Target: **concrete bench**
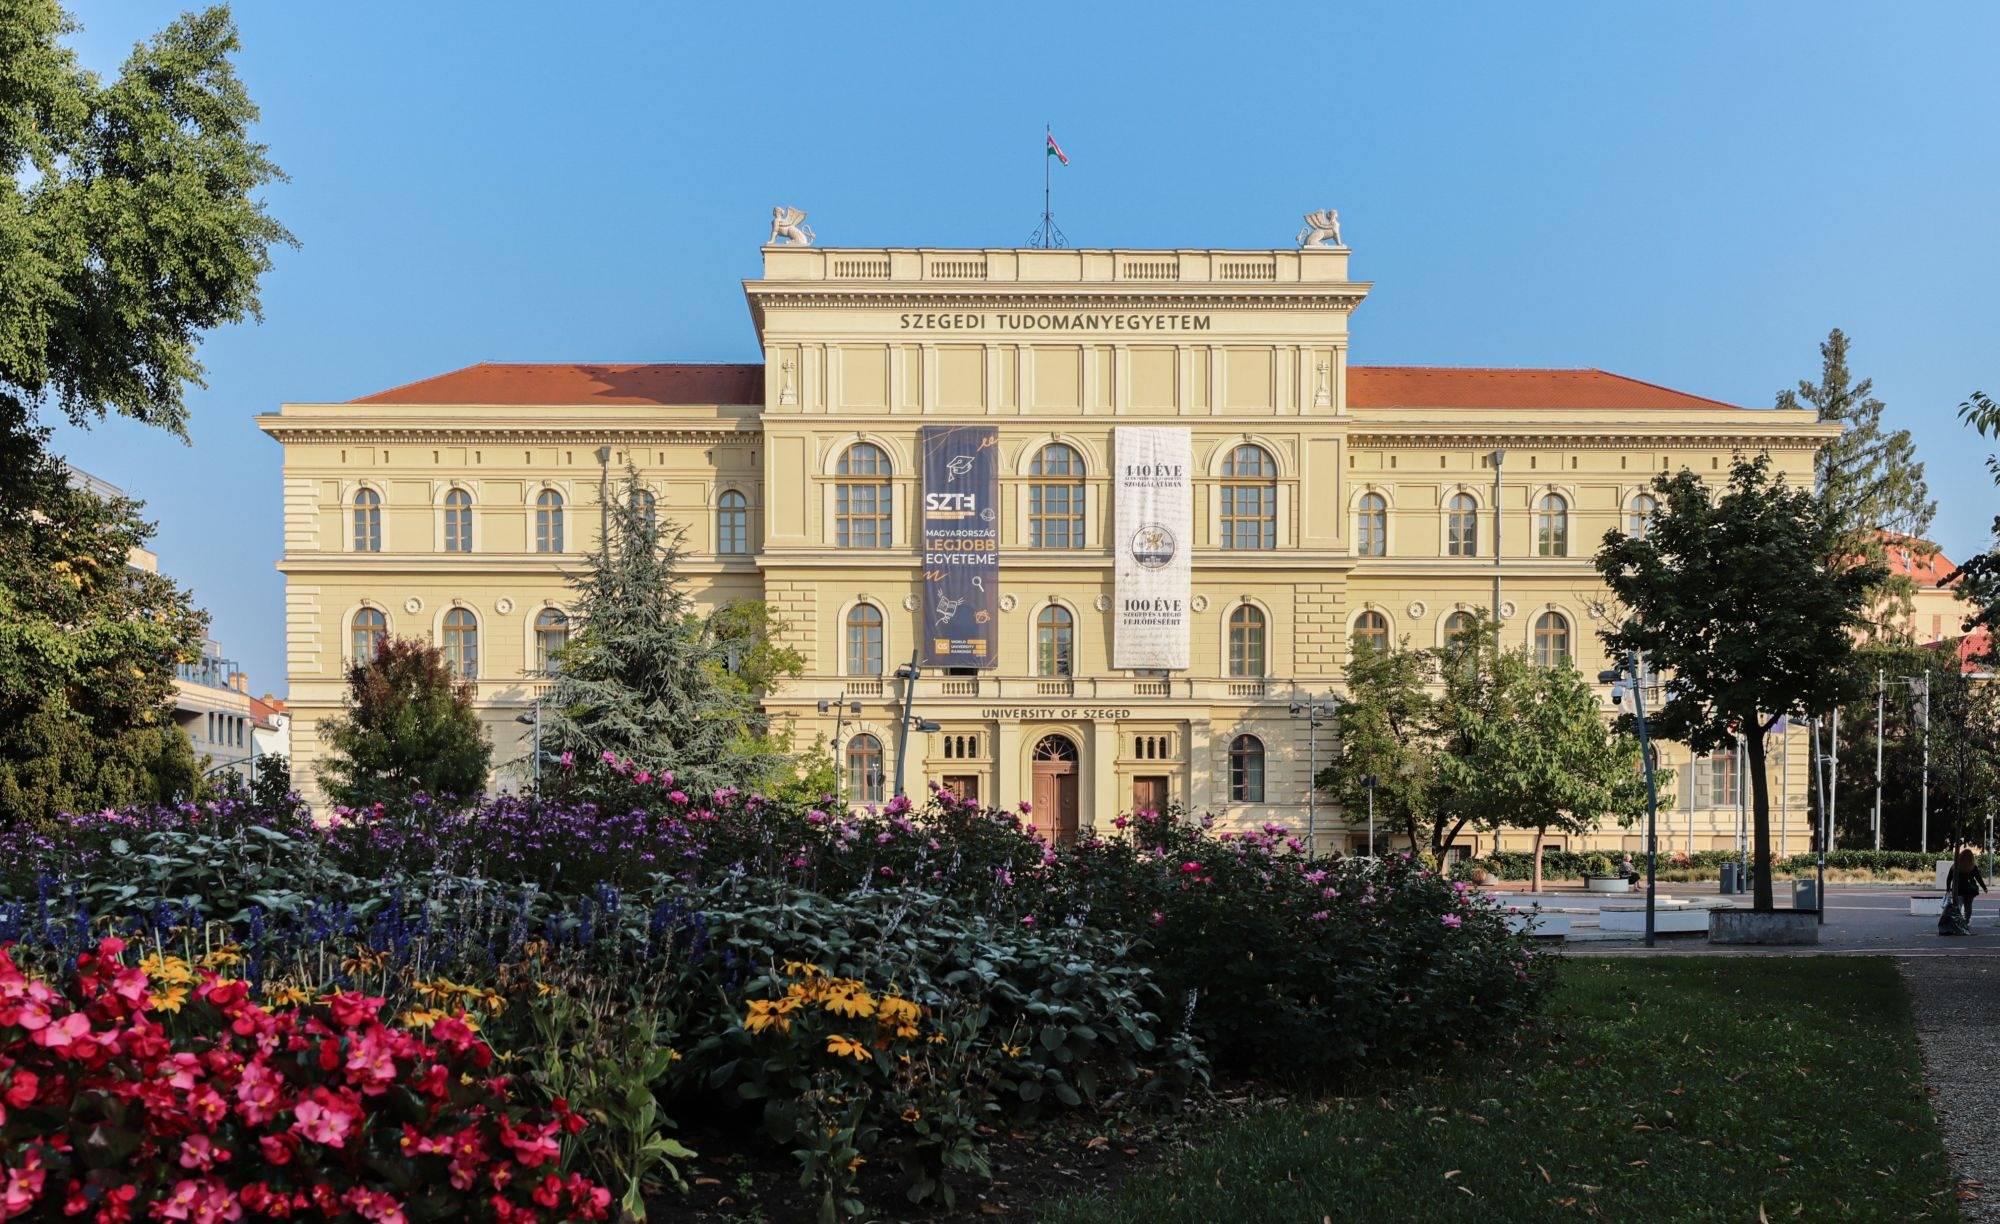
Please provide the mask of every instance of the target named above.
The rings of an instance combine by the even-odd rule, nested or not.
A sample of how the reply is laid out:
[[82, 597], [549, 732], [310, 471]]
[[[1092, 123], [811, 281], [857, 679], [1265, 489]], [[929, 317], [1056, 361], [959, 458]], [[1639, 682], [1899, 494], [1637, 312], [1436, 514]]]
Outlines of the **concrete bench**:
[[[1655, 906], [1655, 933], [1706, 933], [1709, 928], [1709, 911], [1717, 907], [1713, 905], [1679, 903]], [[1645, 929], [1645, 905], [1622, 904], [1604, 907], [1599, 920], [1600, 929], [1607, 932], [1631, 932], [1642, 933]]]
[[1505, 915], [1510, 930], [1517, 933], [1525, 932], [1537, 938], [1564, 939], [1572, 933], [1572, 916], [1569, 912], [1531, 909], [1509, 909]]
[[1940, 916], [1946, 896], [1944, 892], [1911, 894], [1909, 912], [1912, 916], [1933, 917]]

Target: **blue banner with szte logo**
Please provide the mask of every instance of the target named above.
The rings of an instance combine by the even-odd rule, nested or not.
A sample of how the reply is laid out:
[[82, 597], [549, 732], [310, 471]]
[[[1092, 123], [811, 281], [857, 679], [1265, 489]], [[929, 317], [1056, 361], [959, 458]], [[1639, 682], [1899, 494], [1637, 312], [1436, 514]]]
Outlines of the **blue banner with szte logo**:
[[989, 668], [998, 662], [999, 488], [997, 428], [989, 426], [926, 426], [921, 429], [923, 488], [921, 531], [924, 585], [923, 605], [919, 611], [920, 657], [924, 666]]

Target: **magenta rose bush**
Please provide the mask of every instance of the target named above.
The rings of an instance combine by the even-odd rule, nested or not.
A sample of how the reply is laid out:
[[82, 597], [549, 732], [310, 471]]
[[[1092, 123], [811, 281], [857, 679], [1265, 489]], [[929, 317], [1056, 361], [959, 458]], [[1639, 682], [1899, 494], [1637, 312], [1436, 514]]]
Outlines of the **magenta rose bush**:
[[560, 1099], [547, 1117], [537, 1117], [515, 1106], [491, 1050], [461, 1018], [439, 1017], [425, 1036], [381, 1021], [382, 999], [339, 993], [315, 1005], [267, 1009], [252, 1001], [247, 983], [206, 973], [192, 990], [160, 993], [144, 969], [124, 962], [124, 941], [107, 937], [57, 986], [25, 975], [5, 950], [0, 959], [0, 1219], [169, 1220], [358, 1219], [390, 1223], [457, 1218], [511, 1222], [609, 1218], [611, 1193], [581, 1176], [557, 1172], [562, 1138], [585, 1125]]

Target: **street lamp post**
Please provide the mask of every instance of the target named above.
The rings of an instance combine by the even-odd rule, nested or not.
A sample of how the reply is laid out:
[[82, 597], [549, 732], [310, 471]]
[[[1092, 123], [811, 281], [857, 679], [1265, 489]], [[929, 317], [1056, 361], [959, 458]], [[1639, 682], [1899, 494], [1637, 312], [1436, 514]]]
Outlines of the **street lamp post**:
[[909, 733], [913, 730], [925, 733], [940, 731], [940, 723], [916, 718], [913, 713], [916, 682], [920, 675], [918, 656], [914, 651], [910, 663], [897, 668], [895, 675], [904, 682], [904, 702], [899, 724], [894, 796], [905, 796], [905, 774]]
[[1656, 768], [1646, 720], [1645, 705], [1645, 674], [1642, 656], [1634, 651], [1619, 665], [1600, 673], [1599, 682], [1613, 683], [1612, 700], [1615, 706], [1620, 702], [1623, 690], [1628, 689], [1633, 694], [1635, 718], [1648, 792], [1646, 846], [1647, 873], [1646, 896], [1645, 945], [1654, 946], [1656, 934], [1655, 921], [1658, 798]]
[[1308, 824], [1307, 853], [1309, 858], [1317, 858], [1316, 829], [1317, 754], [1316, 749], [1317, 732], [1324, 718], [1330, 718], [1337, 710], [1337, 699], [1329, 696], [1324, 699], [1309, 698], [1305, 703], [1293, 702], [1288, 709], [1294, 717], [1304, 714], [1308, 718], [1309, 736], [1309, 772], [1306, 791]]
[[532, 712], [517, 715], [516, 722], [523, 725], [531, 725], [533, 729], [533, 741], [531, 763], [531, 781], [534, 797], [539, 800], [542, 769], [542, 746], [541, 699], [538, 695], [535, 701]]
[[845, 799], [841, 781], [843, 747], [842, 736], [845, 715], [851, 713], [858, 717], [861, 712], [861, 703], [857, 700], [850, 701], [845, 697], [844, 689], [839, 700], [820, 699], [817, 703], [817, 711], [821, 716], [834, 711], [836, 718], [836, 726], [833, 738], [834, 792], [837, 798]]

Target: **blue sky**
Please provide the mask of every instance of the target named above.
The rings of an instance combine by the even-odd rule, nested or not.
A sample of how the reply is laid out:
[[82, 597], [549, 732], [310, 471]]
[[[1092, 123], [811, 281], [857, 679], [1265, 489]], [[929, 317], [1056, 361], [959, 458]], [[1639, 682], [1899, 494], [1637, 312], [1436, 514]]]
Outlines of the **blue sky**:
[[[264, 112], [260, 133], [292, 180], [268, 192], [274, 213], [302, 239], [265, 281], [265, 322], [220, 331], [204, 347], [209, 387], [193, 391], [192, 447], [124, 422], [57, 434], [71, 460], [148, 500], [164, 568], [189, 583], [258, 690], [283, 692], [278, 449], [250, 421], [284, 401], [341, 400], [479, 360], [754, 360], [757, 352], [737, 282], [754, 274], [773, 202], [805, 207], [825, 244], [988, 246], [1023, 243], [1041, 211], [1042, 126], [1050, 121], [1074, 164], [1057, 170], [1057, 217], [1074, 246], [1287, 246], [1307, 208], [1339, 207], [1356, 274], [1377, 286], [1352, 323], [1356, 363], [1594, 366], [1755, 407], [1817, 368], [1816, 343], [1836, 324], [1854, 338], [1853, 362], [1915, 436], [1941, 509], [1934, 534], [1955, 558], [1982, 546], [1997, 498], [1954, 408], [1975, 387], [2000, 395], [2000, 95], [1990, 85], [2000, 6], [1806, 4], [1291, 5], [447, 3], [241, 3], [242, 73]], [[107, 73], [177, 5], [80, 3], [79, 55]]]

